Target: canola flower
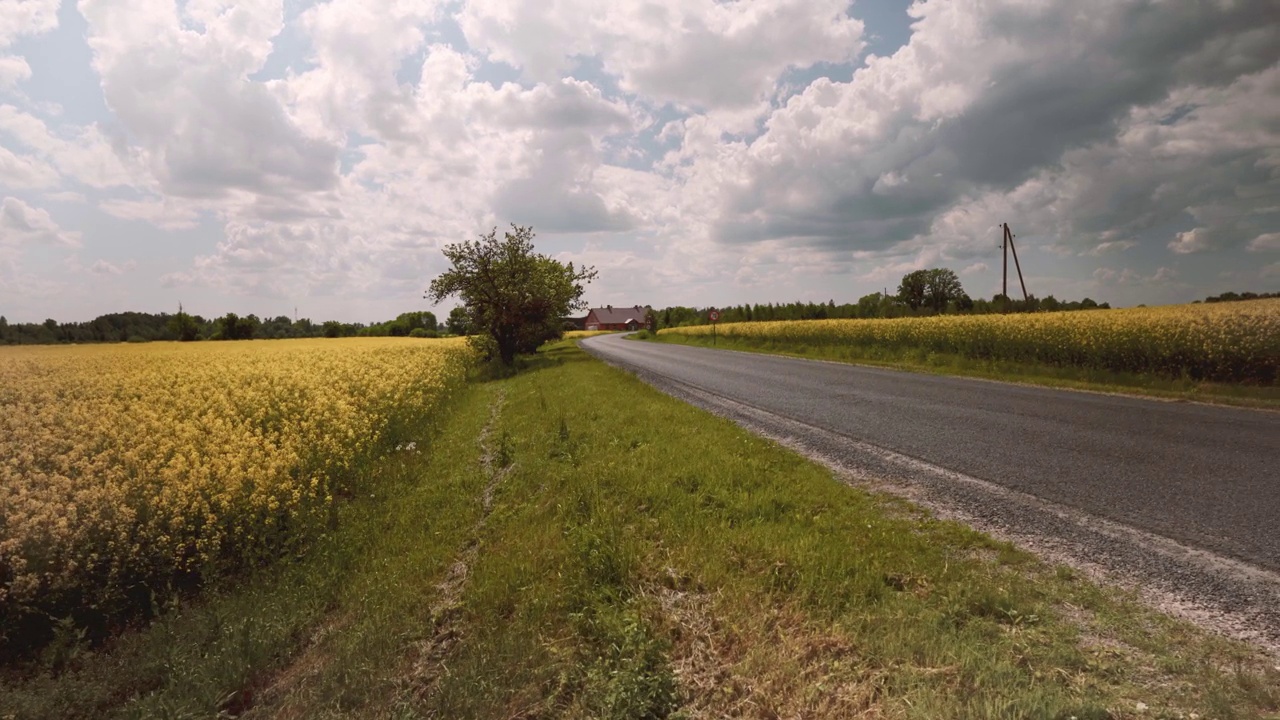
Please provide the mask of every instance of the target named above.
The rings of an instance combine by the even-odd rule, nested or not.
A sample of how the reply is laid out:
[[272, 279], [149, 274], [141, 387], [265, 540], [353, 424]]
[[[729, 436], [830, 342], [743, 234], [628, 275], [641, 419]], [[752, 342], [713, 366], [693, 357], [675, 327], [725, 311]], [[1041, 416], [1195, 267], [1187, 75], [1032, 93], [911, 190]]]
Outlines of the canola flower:
[[[1013, 361], [1224, 382], [1274, 383], [1280, 373], [1280, 298], [1254, 301], [1071, 312], [997, 315], [958, 315], [912, 318], [856, 320], [807, 320], [721, 324], [716, 331], [723, 337], [758, 347], [783, 350], [807, 347], [845, 348], [868, 356], [880, 351], [952, 354], [979, 360]], [[663, 335], [710, 336], [710, 325], [661, 329]]]
[[0, 348], [0, 638], [24, 617], [74, 607], [119, 608], [143, 588], [163, 587], [167, 580], [245, 565], [275, 553], [327, 526], [336, 497], [358, 491], [357, 463], [410, 439], [404, 435], [434, 415], [463, 382], [472, 354], [463, 339], [426, 341], [395, 338], [226, 343]]

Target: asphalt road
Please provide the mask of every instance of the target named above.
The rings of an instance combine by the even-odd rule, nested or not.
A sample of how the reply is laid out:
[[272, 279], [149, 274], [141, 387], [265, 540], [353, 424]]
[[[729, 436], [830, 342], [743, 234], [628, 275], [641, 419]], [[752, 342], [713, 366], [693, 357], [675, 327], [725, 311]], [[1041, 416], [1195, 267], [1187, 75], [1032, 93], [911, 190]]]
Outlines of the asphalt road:
[[[581, 345], [597, 357], [631, 370], [662, 388], [706, 405], [722, 405], [751, 425], [751, 414], [773, 423], [773, 434], [822, 434], [832, 456], [883, 455], [910, 464], [912, 460], [1079, 511], [1084, 515], [1142, 531], [1132, 551], [1163, 538], [1274, 573], [1280, 570], [1280, 413], [1039, 388], [997, 382], [937, 376], [756, 354], [626, 340], [618, 334], [587, 339]], [[1103, 539], [1088, 554], [1106, 553], [1116, 541]]]

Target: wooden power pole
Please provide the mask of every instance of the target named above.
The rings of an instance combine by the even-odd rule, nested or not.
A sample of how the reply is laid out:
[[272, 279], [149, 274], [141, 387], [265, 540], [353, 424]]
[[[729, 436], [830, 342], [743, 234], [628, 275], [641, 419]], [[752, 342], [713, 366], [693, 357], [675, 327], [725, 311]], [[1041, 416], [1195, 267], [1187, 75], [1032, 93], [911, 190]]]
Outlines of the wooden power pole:
[[1029, 302], [1029, 298], [1013, 241], [1014, 236], [1011, 231], [1007, 223], [1002, 223], [1003, 235], [1003, 240], [1002, 247], [1004, 251], [1003, 255], [1002, 288], [1002, 293], [1008, 301], [1007, 286], [1007, 264], [1009, 251], [1012, 250], [1016, 269], [1024, 298], [1024, 302]]

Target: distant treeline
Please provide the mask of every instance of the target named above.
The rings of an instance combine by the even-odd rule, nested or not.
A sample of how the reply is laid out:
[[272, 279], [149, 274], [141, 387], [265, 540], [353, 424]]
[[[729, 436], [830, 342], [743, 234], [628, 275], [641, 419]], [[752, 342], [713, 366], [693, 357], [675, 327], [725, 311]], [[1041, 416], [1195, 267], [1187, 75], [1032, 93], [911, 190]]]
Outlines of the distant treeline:
[[[1266, 293], [1262, 293], [1244, 292], [1240, 293], [1232, 292], [1227, 292], [1220, 295], [1207, 297], [1204, 301], [1206, 303], [1241, 301], [1259, 299], [1280, 298], [1280, 292]], [[1195, 304], [1201, 301], [1194, 301]]]
[[252, 314], [241, 317], [233, 313], [210, 319], [180, 311], [176, 314], [127, 312], [102, 315], [89, 322], [61, 323], [51, 318], [41, 323], [10, 323], [0, 315], [0, 344], [34, 344], [217, 340], [377, 336], [436, 337], [442, 330], [432, 312], [408, 312], [386, 322], [369, 324], [328, 321], [318, 323], [306, 318], [294, 321], [284, 315], [264, 320]]
[[[719, 322], [738, 322], [816, 319], [855, 319], [890, 318], [944, 314], [982, 314], [1006, 312], [1052, 312], [1111, 308], [1107, 302], [1099, 303], [1089, 298], [1078, 301], [1060, 301], [1051, 295], [1041, 298], [1031, 296], [1026, 300], [1005, 300], [1000, 294], [990, 300], [972, 299], [965, 295], [946, 301], [940, 311], [924, 303], [913, 309], [910, 303], [899, 296], [874, 293], [862, 297], [855, 303], [837, 304], [834, 299], [826, 303], [793, 303], [728, 306], [719, 309]], [[660, 328], [708, 324], [708, 308], [677, 307], [664, 308], [656, 313]]]

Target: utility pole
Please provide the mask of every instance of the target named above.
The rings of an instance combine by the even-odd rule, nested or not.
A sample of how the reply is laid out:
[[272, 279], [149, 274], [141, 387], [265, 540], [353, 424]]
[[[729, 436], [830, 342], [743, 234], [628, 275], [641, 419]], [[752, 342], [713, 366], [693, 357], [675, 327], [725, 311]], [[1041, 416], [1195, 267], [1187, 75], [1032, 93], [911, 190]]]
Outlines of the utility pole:
[[1002, 267], [1002, 295], [1005, 299], [1005, 306], [1007, 311], [1008, 300], [1007, 285], [1008, 239], [1010, 235], [1010, 231], [1007, 223], [1002, 223], [1002, 228], [1003, 232], [1002, 241], [1003, 260]]
[[1024, 298], [1024, 302], [1029, 302], [1029, 296], [1027, 292], [1016, 251], [1016, 247], [1013, 242], [1014, 237], [1007, 223], [1002, 223], [1003, 235], [1003, 240], [1002, 247], [1004, 251], [1003, 255], [1002, 292], [1008, 302], [1007, 285], [1007, 264], [1009, 251], [1012, 250], [1016, 269]]

